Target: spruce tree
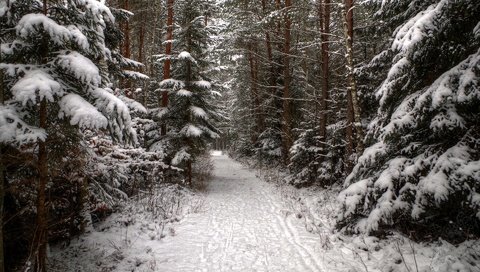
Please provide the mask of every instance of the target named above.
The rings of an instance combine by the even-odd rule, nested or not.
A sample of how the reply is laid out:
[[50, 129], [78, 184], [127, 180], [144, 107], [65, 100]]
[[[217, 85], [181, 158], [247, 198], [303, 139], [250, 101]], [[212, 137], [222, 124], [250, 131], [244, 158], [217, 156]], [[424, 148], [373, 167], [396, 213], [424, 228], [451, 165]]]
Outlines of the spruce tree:
[[[391, 44], [370, 62], [363, 71], [374, 75], [375, 70], [381, 82], [375, 91], [380, 105], [376, 116], [369, 126], [368, 136], [371, 146], [367, 148], [345, 182], [346, 189], [339, 195], [345, 209], [339, 218], [339, 226], [355, 231], [372, 232], [385, 227], [397, 226], [406, 231], [427, 229], [433, 227], [446, 231], [438, 233], [452, 239], [465, 238], [465, 231], [479, 232], [480, 159], [480, 84], [478, 80], [480, 76], [480, 24], [478, 16], [480, 12], [480, 2], [472, 0], [451, 1], [447, 0], [431, 1], [402, 1], [382, 2], [377, 14], [387, 28], [395, 29]], [[387, 67], [386, 72], [382, 72], [383, 67]]]
[[[108, 129], [116, 140], [123, 142], [136, 142], [136, 136], [131, 126], [131, 118], [127, 107], [111, 90], [110, 76], [129, 75], [122, 72], [121, 67], [136, 63], [121, 56], [116, 47], [121, 37], [116, 29], [114, 13], [103, 3], [95, 0], [42, 1], [21, 0], [8, 2], [0, 8], [0, 21], [2, 25], [2, 62], [0, 66], [5, 75], [4, 102], [0, 107], [0, 143], [23, 148], [25, 144], [36, 143], [32, 150], [37, 156], [36, 182], [37, 186], [37, 220], [36, 231], [32, 245], [34, 271], [45, 271], [46, 248], [48, 241], [48, 217], [46, 192], [53, 175], [49, 163], [49, 154], [59, 153], [65, 155], [68, 150], [62, 153], [56, 146], [49, 146], [52, 142], [52, 135], [62, 135], [68, 144], [78, 140], [78, 133], [71, 133], [73, 128], [88, 129]], [[74, 135], [72, 140], [69, 135]]]
[[178, 4], [176, 8], [179, 27], [174, 32], [175, 41], [172, 56], [165, 56], [171, 59], [172, 65], [171, 78], [161, 81], [160, 87], [169, 91], [169, 100], [168, 107], [160, 109], [158, 113], [161, 122], [166, 124], [168, 133], [162, 141], [167, 143], [167, 151], [170, 155], [172, 164], [184, 168], [187, 185], [192, 183], [192, 164], [200, 154], [206, 150], [208, 140], [219, 137], [219, 132], [214, 123], [220, 118], [217, 112], [217, 107], [213, 104], [213, 100], [216, 95], [215, 86], [209, 76], [211, 68], [211, 61], [208, 56], [211, 43], [210, 39], [213, 29], [206, 24], [202, 7], [211, 7], [211, 1], [199, 0], [190, 0]]

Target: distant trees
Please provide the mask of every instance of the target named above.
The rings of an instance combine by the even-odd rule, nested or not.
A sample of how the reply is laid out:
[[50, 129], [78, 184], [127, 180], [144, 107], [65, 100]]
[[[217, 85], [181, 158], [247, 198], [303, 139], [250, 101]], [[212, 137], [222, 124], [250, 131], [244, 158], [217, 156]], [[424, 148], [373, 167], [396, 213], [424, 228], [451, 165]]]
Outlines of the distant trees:
[[[232, 23], [231, 34], [237, 38], [236, 47], [245, 51], [237, 67], [237, 73], [245, 73], [245, 67], [249, 67], [250, 75], [249, 86], [245, 85], [243, 76], [238, 76], [238, 107], [247, 107], [232, 113], [244, 116], [247, 111], [260, 131], [243, 134], [242, 122], [238, 123], [239, 143], [251, 138], [249, 146], [233, 144], [233, 148], [246, 155], [254, 153], [260, 161], [278, 163], [289, 167], [292, 174], [290, 181], [296, 184], [320, 183], [326, 185], [336, 182], [352, 168], [357, 148], [360, 153], [363, 142], [362, 123], [360, 119], [360, 101], [357, 94], [354, 72], [356, 55], [353, 40], [353, 7], [351, 2], [331, 1], [266, 1], [260, 3], [252, 1], [232, 1], [227, 4], [229, 10], [225, 12], [232, 15], [236, 21]], [[251, 24], [250, 17], [258, 18], [259, 24]], [[251, 89], [251, 96], [246, 96], [242, 89]], [[357, 112], [357, 121], [354, 120], [354, 104]], [[351, 99], [354, 92], [355, 104]], [[256, 33], [266, 33], [260, 36]]]
[[[255, 159], [259, 163], [287, 167], [290, 174], [286, 181], [299, 186], [317, 184], [323, 186], [340, 185], [345, 181], [345, 189], [340, 196], [345, 208], [339, 219], [339, 227], [352, 231], [373, 232], [384, 227], [400, 227], [405, 231], [422, 229], [422, 225], [451, 230], [450, 225], [478, 233], [478, 217], [474, 211], [478, 206], [478, 121], [478, 73], [479, 21], [474, 15], [479, 12], [479, 5], [470, 0], [454, 1], [445, 0], [425, 1], [363, 1], [341, 0], [295, 1], [227, 1], [224, 13], [230, 22], [229, 35], [234, 39], [224, 45], [235, 47], [229, 50], [233, 60], [231, 73], [236, 76], [230, 87], [236, 103], [231, 107], [232, 135], [230, 146], [234, 154]], [[455, 235], [465, 237], [457, 231]]]

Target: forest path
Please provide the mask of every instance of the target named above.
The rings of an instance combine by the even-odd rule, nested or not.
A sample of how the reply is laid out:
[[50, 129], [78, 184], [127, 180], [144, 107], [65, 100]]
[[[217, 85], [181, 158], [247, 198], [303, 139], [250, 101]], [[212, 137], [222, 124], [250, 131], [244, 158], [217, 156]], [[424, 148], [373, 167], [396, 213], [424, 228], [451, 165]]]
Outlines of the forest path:
[[159, 257], [156, 261], [156, 271], [295, 271], [325, 271], [319, 261], [318, 251], [314, 250], [320, 243], [317, 236], [306, 231], [301, 221], [283, 207], [281, 198], [273, 185], [258, 179], [252, 171], [224, 155], [213, 157], [215, 167], [213, 179], [208, 184], [204, 212], [187, 216], [176, 228], [176, 235], [163, 240], [164, 245], [154, 249], [154, 254]]

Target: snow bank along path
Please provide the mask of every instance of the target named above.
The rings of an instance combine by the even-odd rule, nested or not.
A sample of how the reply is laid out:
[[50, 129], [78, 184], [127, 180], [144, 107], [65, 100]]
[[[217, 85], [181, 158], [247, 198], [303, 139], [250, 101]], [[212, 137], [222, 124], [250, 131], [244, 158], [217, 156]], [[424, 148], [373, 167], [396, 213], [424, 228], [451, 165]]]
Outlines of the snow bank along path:
[[156, 271], [294, 271], [325, 271], [319, 262], [319, 251], [314, 250], [319, 244], [319, 237], [306, 231], [301, 221], [288, 211], [282, 208], [282, 202], [274, 186], [258, 179], [254, 173], [226, 156], [214, 154], [214, 176], [208, 185], [204, 212], [187, 216], [176, 228], [177, 236], [167, 237], [161, 241], [163, 245], [154, 249], [156, 257]]

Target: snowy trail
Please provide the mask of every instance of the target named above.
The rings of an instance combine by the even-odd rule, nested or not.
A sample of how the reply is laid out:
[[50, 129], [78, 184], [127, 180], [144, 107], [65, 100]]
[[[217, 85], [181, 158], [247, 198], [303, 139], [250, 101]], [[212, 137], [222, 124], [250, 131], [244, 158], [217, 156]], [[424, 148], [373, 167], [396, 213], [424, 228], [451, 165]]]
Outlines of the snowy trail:
[[159, 242], [164, 244], [155, 248], [153, 254], [159, 258], [155, 261], [156, 271], [325, 271], [319, 261], [319, 251], [315, 250], [319, 243], [317, 236], [307, 232], [300, 221], [295, 218], [290, 212], [282, 207], [282, 201], [272, 185], [259, 180], [252, 171], [245, 168], [238, 163], [225, 156], [214, 156], [215, 169], [213, 179], [209, 183], [205, 206], [205, 212], [190, 215], [176, 227], [177, 235], [167, 237]]

